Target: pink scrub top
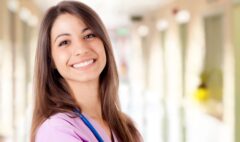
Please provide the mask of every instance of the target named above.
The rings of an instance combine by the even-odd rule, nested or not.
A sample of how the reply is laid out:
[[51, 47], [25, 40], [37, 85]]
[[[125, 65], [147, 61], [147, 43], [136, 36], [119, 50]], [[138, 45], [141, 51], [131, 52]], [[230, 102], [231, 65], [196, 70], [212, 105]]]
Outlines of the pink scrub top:
[[[97, 140], [91, 131], [79, 117], [72, 117], [75, 115], [68, 113], [57, 113], [46, 120], [41, 124], [37, 131], [35, 142], [98, 142]], [[105, 142], [111, 142], [111, 139], [100, 125], [96, 121], [92, 119], [84, 113], [83, 114], [93, 126], [97, 131]], [[117, 138], [114, 133], [113, 131], [112, 133], [114, 141], [114, 142], [118, 142]]]

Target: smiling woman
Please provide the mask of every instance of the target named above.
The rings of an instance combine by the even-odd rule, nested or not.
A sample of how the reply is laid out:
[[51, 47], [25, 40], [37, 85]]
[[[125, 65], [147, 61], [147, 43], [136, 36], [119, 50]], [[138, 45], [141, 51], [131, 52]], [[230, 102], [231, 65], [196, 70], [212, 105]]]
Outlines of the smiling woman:
[[110, 41], [104, 26], [96, 13], [87, 6], [79, 2], [68, 1], [64, 1], [53, 7], [48, 10], [43, 20], [41, 25], [36, 54], [35, 73], [35, 90], [36, 94], [35, 107], [33, 116], [31, 136], [31, 142], [90, 142], [98, 141], [111, 142], [111, 141], [136, 142], [142, 141], [140, 134], [129, 117], [126, 116], [120, 109], [117, 92], [119, 81], [115, 62]]
[[[91, 84], [87, 88], [93, 87], [92, 82], [96, 85], [98, 84], [98, 78], [104, 68], [106, 64], [106, 57], [104, 48], [103, 43], [95, 34], [92, 30], [85, 25], [85, 23], [75, 16], [70, 14], [61, 14], [56, 20], [53, 25], [51, 35], [51, 39], [55, 39], [51, 41], [52, 51], [52, 55], [54, 62], [54, 64], [60, 73], [66, 81], [71, 88], [73, 85], [82, 86], [80, 83], [84, 85], [88, 82]], [[72, 88], [73, 92], [75, 90]]]

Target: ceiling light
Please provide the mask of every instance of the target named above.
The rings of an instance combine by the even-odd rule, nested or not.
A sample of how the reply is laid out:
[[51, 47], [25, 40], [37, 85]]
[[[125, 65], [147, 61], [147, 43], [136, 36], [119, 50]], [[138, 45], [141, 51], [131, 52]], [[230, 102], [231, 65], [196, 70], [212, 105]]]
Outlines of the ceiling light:
[[14, 0], [10, 0], [9, 2], [8, 0], [8, 9], [13, 12], [16, 12], [19, 6], [19, 5], [18, 1]]
[[31, 16], [31, 12], [26, 8], [21, 8], [20, 13], [20, 15], [19, 15], [22, 20], [26, 22], [27, 22], [27, 21], [30, 17]]
[[169, 25], [168, 21], [166, 20], [159, 20], [156, 25], [156, 26], [159, 31], [163, 31], [167, 29]]
[[176, 20], [180, 23], [185, 23], [189, 22], [190, 18], [190, 14], [189, 11], [185, 10], [180, 10], [176, 15]]
[[139, 25], [138, 31], [139, 35], [143, 37], [147, 35], [149, 32], [149, 28], [146, 26], [145, 25], [141, 25], [140, 27]]

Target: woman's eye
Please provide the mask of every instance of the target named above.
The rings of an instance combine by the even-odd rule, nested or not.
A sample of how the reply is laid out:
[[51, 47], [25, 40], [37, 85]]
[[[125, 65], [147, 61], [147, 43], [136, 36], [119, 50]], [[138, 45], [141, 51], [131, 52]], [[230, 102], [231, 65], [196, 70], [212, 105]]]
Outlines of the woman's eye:
[[97, 36], [94, 34], [89, 34], [85, 36], [84, 35], [84, 39], [88, 39], [95, 38]]
[[60, 41], [59, 47], [67, 45], [71, 42], [69, 41], [65, 40], [61, 42]]

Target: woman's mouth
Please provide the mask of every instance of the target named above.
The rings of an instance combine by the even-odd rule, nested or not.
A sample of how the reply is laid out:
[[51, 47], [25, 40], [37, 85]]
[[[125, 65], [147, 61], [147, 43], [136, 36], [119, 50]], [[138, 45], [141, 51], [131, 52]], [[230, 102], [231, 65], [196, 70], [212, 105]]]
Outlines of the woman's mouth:
[[82, 62], [78, 63], [72, 65], [72, 67], [77, 68], [82, 68], [92, 64], [97, 60], [93, 59], [88, 59], [90, 60], [86, 60]]

